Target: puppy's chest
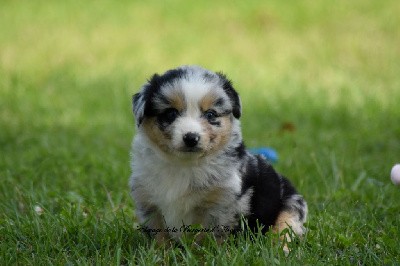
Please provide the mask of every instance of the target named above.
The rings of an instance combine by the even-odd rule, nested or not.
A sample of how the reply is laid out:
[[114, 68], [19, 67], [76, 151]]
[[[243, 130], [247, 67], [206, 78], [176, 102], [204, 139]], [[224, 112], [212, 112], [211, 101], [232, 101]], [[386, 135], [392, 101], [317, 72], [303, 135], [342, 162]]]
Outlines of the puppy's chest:
[[155, 196], [162, 198], [166, 201], [173, 201], [177, 199], [195, 197], [197, 193], [193, 193], [202, 191], [215, 184], [212, 184], [213, 179], [218, 179], [219, 177], [213, 176], [204, 169], [181, 168], [175, 167], [162, 166], [160, 167], [154, 167], [148, 170], [147, 178], [150, 191], [149, 192]]
[[194, 209], [207, 208], [217, 204], [227, 195], [240, 191], [240, 181], [232, 168], [224, 167], [207, 166], [191, 167], [181, 167], [166, 165], [159, 165], [157, 166], [148, 168], [146, 172], [142, 177], [142, 181], [146, 180], [146, 187], [152, 202], [161, 207], [166, 208], [174, 208], [176, 213], [179, 209], [183, 212], [188, 212]]

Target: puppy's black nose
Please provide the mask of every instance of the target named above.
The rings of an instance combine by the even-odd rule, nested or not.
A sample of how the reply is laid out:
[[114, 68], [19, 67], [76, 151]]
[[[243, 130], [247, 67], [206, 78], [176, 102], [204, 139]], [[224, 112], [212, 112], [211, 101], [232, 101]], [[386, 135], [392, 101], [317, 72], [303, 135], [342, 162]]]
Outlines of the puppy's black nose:
[[200, 135], [198, 133], [188, 132], [190, 133], [186, 133], [183, 137], [183, 140], [186, 146], [191, 148], [196, 146], [198, 143], [200, 139]]

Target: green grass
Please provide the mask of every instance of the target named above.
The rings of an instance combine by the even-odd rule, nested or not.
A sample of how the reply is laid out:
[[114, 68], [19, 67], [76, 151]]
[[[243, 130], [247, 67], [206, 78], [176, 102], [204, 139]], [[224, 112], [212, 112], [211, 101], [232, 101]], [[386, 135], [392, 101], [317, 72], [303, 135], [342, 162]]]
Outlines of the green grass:
[[[180, 1], [113, 2], [39, 1], [2, 1], [0, 11], [0, 264], [38, 265], [43, 264], [219, 264], [358, 265], [395, 264], [400, 261], [398, 238], [400, 234], [400, 189], [390, 184], [389, 173], [393, 164], [400, 161], [400, 57], [399, 2], [395, 0], [379, 1], [253, 1], [199, 1], [191, 3]], [[150, 75], [183, 64], [198, 64], [214, 70], [222, 70], [231, 78], [242, 97], [243, 109], [242, 125], [245, 141], [249, 147], [272, 146], [279, 152], [280, 159], [275, 167], [290, 178], [309, 203], [308, 233], [287, 258], [270, 237], [256, 236], [253, 242], [245, 235], [219, 246], [211, 241], [201, 247], [192, 247], [188, 240], [182, 248], [158, 249], [135, 228], [134, 204], [129, 195], [129, 152], [134, 126], [130, 103], [131, 96]], [[285, 122], [294, 125], [294, 131], [281, 130]]]

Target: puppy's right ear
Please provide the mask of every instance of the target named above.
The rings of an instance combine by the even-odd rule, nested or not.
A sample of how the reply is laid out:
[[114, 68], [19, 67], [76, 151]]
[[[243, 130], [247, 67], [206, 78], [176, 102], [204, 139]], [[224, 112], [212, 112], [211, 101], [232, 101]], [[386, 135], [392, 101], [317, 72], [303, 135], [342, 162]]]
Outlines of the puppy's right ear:
[[143, 95], [143, 91], [140, 92], [135, 94], [132, 98], [132, 104], [133, 112], [136, 120], [136, 124], [138, 128], [140, 126], [142, 122], [144, 117], [145, 101]]
[[234, 88], [233, 89], [232, 83], [226, 76], [226, 75], [221, 72], [220, 72], [215, 73], [219, 76], [222, 81], [222, 83], [223, 89], [230, 99], [232, 106], [232, 113], [235, 118], [239, 119], [241, 116], [241, 102], [238, 94]]

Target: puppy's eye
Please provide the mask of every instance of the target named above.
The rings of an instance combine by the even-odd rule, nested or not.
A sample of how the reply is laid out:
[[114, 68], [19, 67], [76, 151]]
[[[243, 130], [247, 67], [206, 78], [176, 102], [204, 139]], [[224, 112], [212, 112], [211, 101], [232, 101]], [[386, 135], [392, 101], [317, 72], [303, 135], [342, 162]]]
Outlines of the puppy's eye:
[[171, 123], [178, 117], [179, 113], [175, 108], [168, 108], [162, 113], [158, 116], [159, 121], [161, 122], [168, 123], [168, 124]]
[[206, 110], [208, 111], [204, 112], [204, 116], [208, 121], [212, 121], [216, 119], [217, 117], [217, 113], [213, 110], [209, 109], [211, 110]]

